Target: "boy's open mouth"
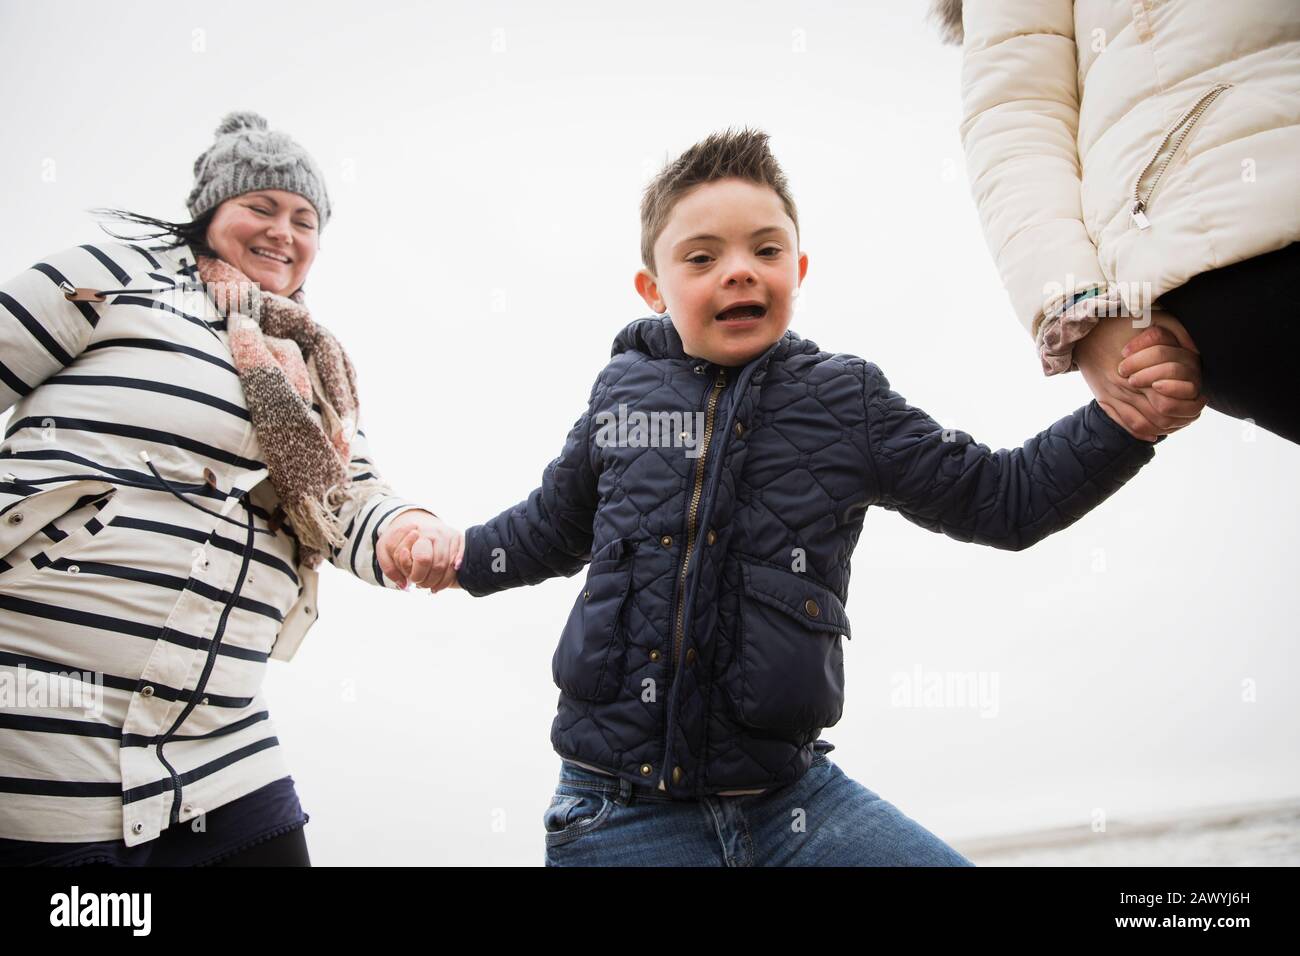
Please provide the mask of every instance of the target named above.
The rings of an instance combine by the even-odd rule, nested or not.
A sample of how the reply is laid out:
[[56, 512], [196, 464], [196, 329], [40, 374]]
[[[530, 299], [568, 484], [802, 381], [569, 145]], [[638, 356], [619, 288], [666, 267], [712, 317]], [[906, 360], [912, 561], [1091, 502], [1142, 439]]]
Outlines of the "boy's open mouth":
[[767, 311], [764, 306], [756, 304], [743, 304], [737, 305], [717, 314], [715, 318], [720, 321], [763, 317]]

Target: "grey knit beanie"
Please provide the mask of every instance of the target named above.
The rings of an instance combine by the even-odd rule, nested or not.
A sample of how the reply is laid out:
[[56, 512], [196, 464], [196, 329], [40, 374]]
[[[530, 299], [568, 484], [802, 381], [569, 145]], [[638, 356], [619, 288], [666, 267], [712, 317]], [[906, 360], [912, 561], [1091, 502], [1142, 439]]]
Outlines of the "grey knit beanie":
[[196, 219], [227, 199], [260, 189], [278, 189], [295, 193], [309, 200], [318, 212], [319, 228], [323, 229], [330, 216], [330, 203], [321, 171], [309, 153], [284, 133], [269, 130], [266, 120], [253, 111], [236, 111], [227, 114], [218, 127], [213, 145], [197, 158], [194, 166], [195, 182], [187, 201], [189, 212]]

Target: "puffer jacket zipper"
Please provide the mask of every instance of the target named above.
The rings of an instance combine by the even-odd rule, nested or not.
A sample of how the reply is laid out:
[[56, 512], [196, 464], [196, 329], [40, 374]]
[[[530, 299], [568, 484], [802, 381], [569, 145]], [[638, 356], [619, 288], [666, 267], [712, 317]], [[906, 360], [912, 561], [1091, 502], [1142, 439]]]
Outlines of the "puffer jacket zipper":
[[695, 480], [687, 512], [687, 541], [678, 577], [678, 595], [675, 616], [673, 648], [670, 662], [669, 679], [670, 685], [675, 673], [684, 627], [684, 607], [686, 596], [686, 586], [690, 563], [696, 541], [696, 524], [706, 469], [706, 462], [712, 434], [717, 402], [726, 383], [726, 369], [721, 367], [707, 400], [705, 429], [701, 441], [701, 452], [696, 464]]
[[[1164, 173], [1190, 131], [1216, 97], [1233, 84], [1218, 84], [1205, 92], [1179, 119], [1166, 133], [1136, 179], [1133, 188], [1133, 204], [1131, 208], [1132, 219], [1139, 229], [1148, 229], [1151, 223], [1145, 211]], [[1140, 189], [1143, 180], [1163, 153], [1165, 154], [1156, 171], [1149, 187], [1144, 196]], [[1172, 139], [1172, 148], [1165, 152]]]
[[[684, 629], [684, 610], [690, 562], [696, 543], [696, 524], [702, 493], [709, 447], [712, 438], [717, 402], [726, 383], [726, 368], [720, 368], [710, 391], [706, 406], [706, 418], [704, 431], [700, 445], [701, 452], [697, 460], [693, 487], [687, 513], [687, 540], [678, 577], [672, 648], [669, 664], [669, 686], [673, 683]], [[658, 783], [658, 790], [666, 790], [665, 780], [662, 774]]]

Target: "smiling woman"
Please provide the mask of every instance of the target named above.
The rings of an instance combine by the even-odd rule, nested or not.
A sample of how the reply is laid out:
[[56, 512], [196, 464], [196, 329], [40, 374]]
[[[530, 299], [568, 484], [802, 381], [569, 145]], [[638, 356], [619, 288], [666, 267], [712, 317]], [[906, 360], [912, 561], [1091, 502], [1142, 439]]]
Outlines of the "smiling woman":
[[208, 231], [208, 243], [217, 256], [266, 289], [283, 296], [289, 296], [299, 289], [314, 260], [319, 245], [316, 210], [301, 197], [283, 190], [261, 190], [227, 200], [219, 205]]
[[385, 572], [394, 537], [414, 527], [434, 538], [446, 528], [430, 512], [393, 494], [371, 458], [361, 420], [355, 371], [342, 345], [310, 316], [302, 287], [331, 211], [321, 171], [303, 148], [246, 111], [228, 115], [197, 163], [187, 223], [108, 211], [147, 228], [164, 243], [87, 243], [47, 257], [0, 287], [0, 413], [14, 409], [0, 453], [0, 673], [41, 675], [71, 670], [97, 675], [98, 695], [87, 709], [34, 703], [0, 711], [0, 863], [163, 865], [307, 863], [303, 812], [260, 689], [269, 659], [289, 660], [317, 616], [316, 567], [325, 559], [374, 586], [399, 587], [406, 582]]
[[247, 111], [230, 113], [217, 129], [214, 145], [195, 162], [196, 181], [187, 202], [195, 219], [180, 224], [113, 208], [92, 211], [109, 217], [150, 227], [153, 231], [140, 238], [170, 238], [167, 249], [189, 244], [197, 255], [219, 258], [267, 291], [286, 297], [299, 293], [319, 247], [319, 233], [330, 216], [331, 206], [321, 173], [313, 158], [284, 133], [269, 130], [265, 119]]
[[283, 190], [261, 190], [227, 200], [189, 221], [173, 222], [122, 209], [108, 208], [92, 209], [92, 213], [108, 219], [147, 227], [142, 235], [124, 236], [101, 224], [101, 228], [116, 239], [131, 241], [162, 240], [162, 249], [176, 249], [187, 246], [197, 255], [219, 258], [233, 265], [264, 289], [287, 297], [303, 289], [305, 279], [319, 249], [319, 218], [314, 208], [299, 196]]

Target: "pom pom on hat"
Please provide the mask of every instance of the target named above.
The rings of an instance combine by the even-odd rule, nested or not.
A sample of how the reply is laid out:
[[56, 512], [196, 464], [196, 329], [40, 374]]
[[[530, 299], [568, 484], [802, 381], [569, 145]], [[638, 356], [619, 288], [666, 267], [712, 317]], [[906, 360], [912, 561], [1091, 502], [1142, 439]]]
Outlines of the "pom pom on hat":
[[268, 123], [261, 115], [253, 111], [232, 111], [225, 116], [215, 131], [215, 135], [219, 136], [235, 132], [244, 129], [268, 130]]

